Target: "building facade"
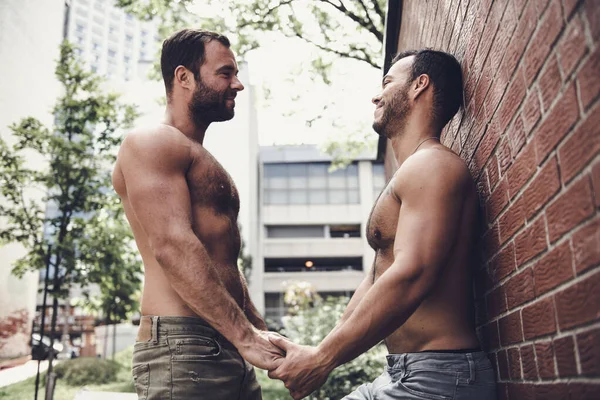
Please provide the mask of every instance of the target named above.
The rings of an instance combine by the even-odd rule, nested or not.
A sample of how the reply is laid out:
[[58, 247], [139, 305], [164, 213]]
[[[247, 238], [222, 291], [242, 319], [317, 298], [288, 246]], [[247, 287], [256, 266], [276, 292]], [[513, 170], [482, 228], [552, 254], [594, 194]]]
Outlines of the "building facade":
[[312, 145], [260, 147], [259, 211], [259, 247], [252, 267], [251, 294], [259, 310], [275, 327], [286, 312], [283, 295], [288, 285], [298, 282], [307, 282], [322, 296], [351, 296], [362, 280], [373, 262], [374, 253], [368, 245], [365, 236], [365, 225], [374, 202], [385, 183], [383, 165], [372, 161], [374, 157], [366, 154], [356, 160], [345, 168], [329, 171], [332, 159]]

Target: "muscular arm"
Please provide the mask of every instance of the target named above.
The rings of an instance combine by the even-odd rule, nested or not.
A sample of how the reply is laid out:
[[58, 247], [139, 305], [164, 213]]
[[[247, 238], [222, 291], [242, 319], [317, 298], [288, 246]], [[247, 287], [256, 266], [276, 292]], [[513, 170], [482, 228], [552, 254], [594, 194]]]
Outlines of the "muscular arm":
[[132, 134], [124, 141], [118, 158], [125, 180], [128, 199], [138, 221], [147, 236], [156, 259], [161, 266], [172, 287], [189, 307], [230, 341], [248, 361], [261, 368], [274, 367], [276, 358], [275, 352], [269, 353], [270, 348], [262, 337], [254, 329], [238, 305], [224, 287], [205, 248], [193, 231], [190, 196], [185, 174], [191, 163], [189, 141], [181, 134], [166, 127], [160, 131], [147, 134]]
[[444, 263], [454, 245], [465, 192], [469, 183], [468, 172], [462, 163], [449, 154], [421, 152], [405, 162], [398, 173], [394, 188], [395, 194], [401, 199], [402, 203], [394, 245], [394, 262], [366, 292], [355, 309], [345, 322], [326, 337], [318, 348], [332, 368], [350, 361], [389, 335], [404, 323], [417, 308], [433, 287]]
[[248, 286], [243, 274], [240, 273], [244, 294], [245, 309], [244, 312], [249, 321], [258, 329], [264, 331], [269, 330], [263, 318], [256, 308], [251, 299], [248, 290]]
[[357, 306], [373, 284], [373, 279], [372, 272], [369, 272], [365, 277], [357, 289], [354, 293], [339, 321], [334, 328], [330, 333], [330, 335], [342, 326], [348, 319], [353, 313]]

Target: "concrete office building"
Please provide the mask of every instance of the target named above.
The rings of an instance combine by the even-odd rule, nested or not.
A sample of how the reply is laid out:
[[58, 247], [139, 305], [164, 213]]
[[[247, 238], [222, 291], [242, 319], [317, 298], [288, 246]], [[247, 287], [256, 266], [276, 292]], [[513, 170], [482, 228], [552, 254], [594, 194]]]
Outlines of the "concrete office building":
[[385, 184], [383, 164], [373, 162], [374, 154], [364, 154], [346, 168], [329, 172], [331, 157], [320, 152], [315, 145], [261, 147], [260, 152], [259, 225], [259, 251], [253, 263], [253, 278], [250, 285], [252, 296], [259, 310], [276, 324], [286, 311], [282, 295], [289, 283], [300, 281], [308, 282], [323, 296], [351, 295], [360, 283], [371, 266], [374, 255], [365, 238], [366, 223], [373, 204]]

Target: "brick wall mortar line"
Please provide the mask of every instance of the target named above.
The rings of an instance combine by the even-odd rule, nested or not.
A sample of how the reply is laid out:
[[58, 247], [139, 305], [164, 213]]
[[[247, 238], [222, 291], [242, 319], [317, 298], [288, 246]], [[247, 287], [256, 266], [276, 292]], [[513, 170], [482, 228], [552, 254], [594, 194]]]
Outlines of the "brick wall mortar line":
[[[499, 320], [515, 312], [521, 311], [528, 306], [532, 304], [545, 299], [551, 297], [565, 289], [566, 289], [582, 281], [596, 273], [600, 273], [600, 264], [597, 264], [583, 273], [565, 282], [563, 282], [551, 290], [520, 305], [511, 309], [508, 309], [492, 319], [486, 322], [487, 323]], [[504, 278], [502, 284], [497, 285], [491, 290], [486, 293], [486, 295], [498, 287], [503, 285], [509, 278]], [[514, 274], [510, 276], [516, 275]]]
[[579, 348], [577, 340], [577, 335], [575, 334], [573, 335], [574, 349], [575, 363], [577, 371], [577, 374], [580, 375], [582, 374], [581, 360], [579, 352]]

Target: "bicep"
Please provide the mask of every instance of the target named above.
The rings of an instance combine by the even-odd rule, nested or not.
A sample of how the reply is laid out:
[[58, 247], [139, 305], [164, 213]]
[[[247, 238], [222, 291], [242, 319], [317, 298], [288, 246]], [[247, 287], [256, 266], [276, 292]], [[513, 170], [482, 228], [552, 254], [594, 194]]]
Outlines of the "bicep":
[[127, 198], [139, 223], [154, 247], [162, 238], [174, 236], [178, 231], [187, 227], [191, 229], [191, 208], [189, 191], [185, 175], [185, 171], [177, 160], [173, 160], [172, 156], [157, 154], [131, 154], [125, 154], [121, 163], [127, 191]]
[[451, 177], [445, 180], [443, 176], [432, 179], [418, 179], [418, 177], [410, 177], [406, 186], [402, 188], [400, 192], [401, 204], [394, 244], [394, 258], [403, 260], [401, 264], [407, 269], [407, 273], [413, 273], [425, 278], [434, 279], [443, 263], [448, 257], [458, 235], [458, 228], [462, 211], [463, 201], [462, 186], [459, 178]]

